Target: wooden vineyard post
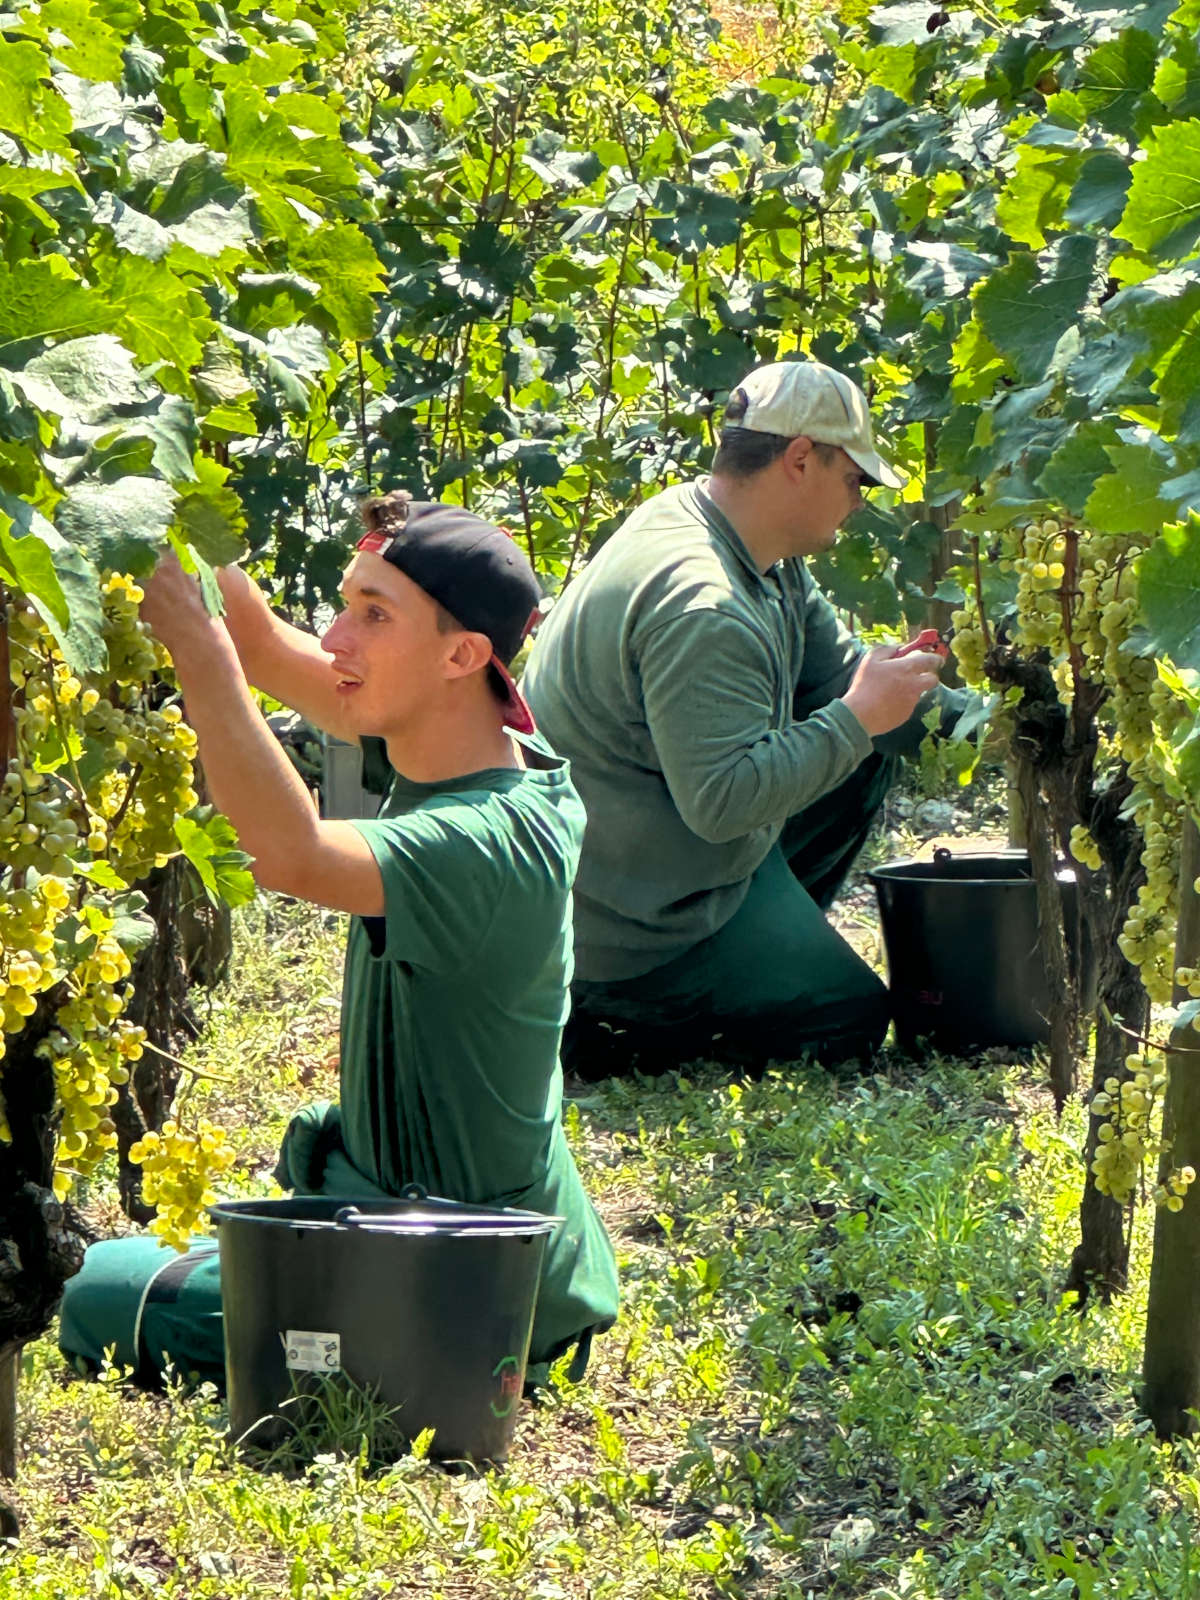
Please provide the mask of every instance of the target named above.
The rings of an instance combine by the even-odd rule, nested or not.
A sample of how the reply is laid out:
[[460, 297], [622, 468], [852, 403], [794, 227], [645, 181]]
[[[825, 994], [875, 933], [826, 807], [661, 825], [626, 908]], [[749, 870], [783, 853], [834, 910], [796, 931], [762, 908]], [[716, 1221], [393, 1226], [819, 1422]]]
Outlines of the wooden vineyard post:
[[[1162, 1439], [1194, 1433], [1200, 1404], [1200, 1189], [1195, 1189], [1176, 1213], [1160, 1206], [1156, 1215], [1143, 1366], [1142, 1406]], [[1159, 1180], [1172, 1170], [1190, 1165], [1200, 1170], [1200, 1033], [1185, 1020], [1173, 1030], [1167, 1052], [1168, 1081], [1164, 1097], [1163, 1130], [1165, 1148]], [[1193, 886], [1200, 873], [1200, 835], [1194, 818], [1185, 821], [1181, 857], [1181, 887], [1175, 966], [1195, 966], [1200, 957], [1200, 896]], [[1187, 997], [1176, 991], [1177, 1003]]]

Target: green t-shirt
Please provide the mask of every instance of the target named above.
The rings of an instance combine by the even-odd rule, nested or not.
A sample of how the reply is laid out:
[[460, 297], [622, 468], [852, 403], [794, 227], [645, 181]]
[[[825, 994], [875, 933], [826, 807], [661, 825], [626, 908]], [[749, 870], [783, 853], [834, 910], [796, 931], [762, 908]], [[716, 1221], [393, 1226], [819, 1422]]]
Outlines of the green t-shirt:
[[350, 1161], [366, 1180], [393, 1194], [414, 1181], [436, 1195], [468, 1203], [517, 1206], [566, 1218], [550, 1242], [542, 1278], [531, 1361], [551, 1360], [589, 1329], [610, 1326], [618, 1307], [612, 1248], [581, 1183], [562, 1128], [562, 1078], [558, 1054], [572, 968], [570, 895], [585, 820], [566, 765], [539, 741], [524, 741], [526, 769], [493, 769], [439, 783], [418, 784], [395, 773], [378, 818], [355, 822], [378, 861], [386, 898], [383, 918], [352, 918], [345, 966], [341, 1036], [341, 1138]]

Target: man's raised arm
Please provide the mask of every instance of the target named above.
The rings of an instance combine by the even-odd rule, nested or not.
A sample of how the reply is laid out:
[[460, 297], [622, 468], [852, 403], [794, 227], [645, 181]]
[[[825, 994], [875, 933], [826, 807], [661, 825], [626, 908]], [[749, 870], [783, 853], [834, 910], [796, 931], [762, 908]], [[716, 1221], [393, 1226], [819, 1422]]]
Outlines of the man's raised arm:
[[307, 791], [254, 704], [227, 621], [207, 615], [195, 580], [185, 575], [173, 554], [167, 553], [146, 583], [141, 615], [171, 654], [213, 800], [235, 825], [243, 848], [254, 857], [254, 875], [259, 884], [330, 908], [361, 915], [380, 915], [383, 910], [383, 882], [368, 843], [349, 823], [320, 820]]
[[272, 611], [260, 589], [241, 568], [232, 566], [220, 569], [217, 575], [226, 610], [225, 620], [248, 683], [296, 711], [317, 728], [349, 742], [356, 742], [355, 734], [343, 730], [343, 712], [336, 693], [336, 682], [329, 657], [314, 636], [283, 620]]

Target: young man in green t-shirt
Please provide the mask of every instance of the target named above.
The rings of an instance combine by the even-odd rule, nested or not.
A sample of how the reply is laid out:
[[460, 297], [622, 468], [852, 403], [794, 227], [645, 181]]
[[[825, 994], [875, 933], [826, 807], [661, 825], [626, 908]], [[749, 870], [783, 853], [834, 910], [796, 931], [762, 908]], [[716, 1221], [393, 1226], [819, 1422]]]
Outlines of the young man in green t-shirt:
[[543, 733], [570, 762], [588, 817], [576, 894], [576, 977], [567, 1064], [587, 1076], [665, 1065], [694, 1056], [747, 1064], [811, 1054], [827, 1061], [869, 1056], [886, 1031], [890, 1013], [884, 985], [823, 916], [895, 772], [887, 734], [915, 743], [923, 735], [918, 702], [937, 684], [938, 656], [863, 649], [842, 626], [803, 562], [833, 545], [839, 525], [860, 506], [865, 485], [899, 482], [874, 447], [865, 397], [850, 380], [820, 363], [796, 360], [752, 372], [732, 394], [711, 475], [664, 491], [638, 508], [568, 587], [539, 631], [522, 683]]
[[[531, 1370], [575, 1346], [581, 1372], [593, 1332], [609, 1327], [617, 1312], [616, 1270], [609, 1239], [585, 1194], [563, 1134], [559, 1050], [572, 968], [570, 896], [585, 821], [565, 763], [542, 742], [507, 669], [539, 609], [540, 587], [529, 563], [507, 534], [461, 508], [392, 495], [367, 507], [368, 530], [343, 578], [344, 607], [320, 641], [278, 619], [240, 568], [220, 573], [226, 617], [209, 616], [195, 582], [167, 557], [147, 585], [142, 613], [172, 656], [213, 799], [234, 823], [261, 885], [352, 915], [343, 986], [339, 1105], [299, 1115], [285, 1140], [279, 1174], [288, 1187], [355, 1198], [395, 1194], [411, 1182], [458, 1202], [517, 1206], [564, 1217], [546, 1252], [530, 1352]], [[370, 821], [324, 821], [256, 708], [251, 682], [335, 736], [386, 752], [390, 781], [379, 815]]]

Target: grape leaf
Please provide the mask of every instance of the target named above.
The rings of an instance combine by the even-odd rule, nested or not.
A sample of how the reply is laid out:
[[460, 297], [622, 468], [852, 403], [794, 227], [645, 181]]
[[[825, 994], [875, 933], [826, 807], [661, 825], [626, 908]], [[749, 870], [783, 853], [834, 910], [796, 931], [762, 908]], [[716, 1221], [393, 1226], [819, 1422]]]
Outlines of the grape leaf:
[[1115, 395], [1122, 394], [1130, 387], [1137, 387], [1139, 404], [1153, 404], [1153, 395], [1144, 380], [1150, 376], [1146, 364], [1147, 340], [1138, 334], [1125, 332], [1093, 335], [1086, 340], [1082, 352], [1067, 366], [1066, 377], [1070, 392], [1087, 402], [1093, 412]]
[[928, 298], [938, 300], [959, 296], [996, 267], [996, 259], [983, 256], [958, 244], [942, 242], [917, 241], [905, 246], [904, 254], [919, 264], [907, 275], [906, 285]]
[[1177, 342], [1156, 364], [1156, 389], [1164, 403], [1179, 412], [1194, 398], [1200, 386], [1200, 314], [1185, 322], [1181, 319], [1178, 330], [1179, 336]]
[[99, 198], [94, 219], [96, 224], [109, 229], [119, 251], [145, 257], [150, 260], [158, 260], [169, 251], [172, 241], [172, 235], [154, 219], [137, 210], [110, 193], [105, 193]]
[[70, 621], [69, 607], [54, 567], [53, 559], [47, 545], [35, 535], [15, 538], [12, 534], [12, 519], [0, 508], [0, 569], [7, 583], [39, 604], [39, 610], [48, 613], [64, 632]]
[[161, 480], [142, 477], [124, 477], [111, 484], [89, 482], [70, 489], [56, 510], [58, 526], [71, 542], [81, 548], [98, 567], [144, 577], [152, 572], [172, 519], [177, 493]]
[[228, 251], [244, 252], [258, 234], [249, 197], [237, 193], [230, 200], [215, 200], [198, 208], [169, 229], [171, 239], [182, 248], [189, 249], [203, 256], [216, 257]]
[[320, 285], [296, 273], [257, 273], [245, 272], [239, 276], [235, 319], [243, 329], [261, 338], [271, 327], [287, 327], [301, 320], [321, 293]]
[[123, 41], [120, 35], [102, 19], [100, 9], [87, 0], [41, 0], [40, 13], [42, 21], [60, 37], [54, 42], [54, 56], [70, 71], [93, 82], [117, 82], [123, 71]]
[[246, 523], [241, 501], [235, 492], [225, 484], [227, 472], [208, 457], [197, 462], [199, 483], [181, 490], [175, 509], [176, 520], [181, 536], [203, 560], [213, 566], [227, 565], [239, 560], [246, 550], [245, 529]]
[[656, 203], [668, 213], [656, 218], [650, 224], [651, 235], [666, 249], [697, 252], [711, 244], [718, 247], [735, 241], [744, 222], [745, 208], [737, 197], [691, 185], [677, 186], [659, 182], [656, 191]]
[[123, 255], [99, 263], [98, 278], [113, 328], [141, 362], [164, 361], [177, 370], [188, 372], [201, 362], [205, 343], [216, 334], [212, 318], [203, 299], [172, 271], [167, 259], [152, 261], [137, 255]]
[[1139, 597], [1143, 619], [1149, 635], [1149, 642], [1155, 653], [1167, 656], [1178, 668], [1200, 671], [1200, 609], [1196, 598], [1200, 591], [1200, 520], [1193, 518], [1186, 523], [1164, 530], [1140, 558], [1137, 568]]
[[60, 339], [108, 330], [118, 322], [118, 310], [103, 296], [84, 286], [61, 255], [50, 255], [43, 258], [22, 260], [11, 266], [0, 260], [0, 352], [49, 335]]
[[1085, 506], [1096, 485], [1110, 470], [1109, 447], [1116, 443], [1115, 427], [1110, 423], [1095, 422], [1082, 425], [1057, 448], [1036, 481], [1036, 485], [1048, 498], [1074, 515], [1082, 516]]
[[[0, 515], [7, 523], [16, 558], [30, 563], [22, 586], [62, 650], [64, 658], [74, 671], [87, 673], [101, 671], [107, 666], [107, 650], [103, 636], [103, 615], [99, 596], [97, 571], [81, 552], [68, 543], [56, 529], [26, 502], [0, 492]], [[33, 568], [42, 562], [36, 547], [45, 548], [52, 564], [52, 575], [62, 599], [44, 592]], [[65, 605], [66, 625], [62, 620]]]
[[111, 417], [116, 407], [134, 406], [154, 398], [157, 386], [138, 374], [129, 351], [113, 335], [103, 334], [64, 341], [25, 364], [13, 377], [32, 405], [59, 418], [98, 423]]
[[88, 862], [77, 862], [75, 866], [76, 875], [85, 877], [99, 888], [121, 891], [129, 888], [127, 881], [118, 874], [106, 858], [98, 858]]
[[307, 144], [290, 127], [278, 101], [271, 101], [257, 86], [238, 82], [225, 93], [224, 124], [228, 140], [227, 169], [229, 176], [254, 191], [277, 189], [289, 179], [303, 179], [319, 171], [316, 163], [308, 159]]
[[1096, 239], [1077, 234], [1066, 237], [1037, 256], [1021, 252], [1010, 257], [1008, 265], [991, 275], [975, 292], [975, 315], [992, 345], [1011, 361], [1021, 378], [1028, 383], [1037, 383], [1046, 372], [1060, 337], [1074, 322], [1088, 295], [1097, 248]]
[[1200, 113], [1200, 46], [1194, 32], [1178, 33], [1173, 42], [1173, 53], [1163, 57], [1159, 64], [1153, 86], [1156, 97], [1169, 108], [1175, 120], [1194, 116]]
[[175, 818], [174, 829], [183, 853], [195, 869], [210, 899], [235, 906], [253, 899], [256, 893], [255, 881], [248, 867], [253, 858], [237, 847], [237, 835], [231, 823], [220, 813], [213, 812], [203, 821], [196, 819], [196, 814]]
[[20, 166], [10, 163], [0, 164], [0, 201], [15, 200], [27, 207], [45, 227], [55, 228], [53, 220], [47, 211], [35, 202], [33, 197], [55, 189], [70, 187], [84, 194], [83, 186], [73, 172], [52, 170], [34, 166]]
[[0, 128], [22, 137], [33, 132], [36, 124], [41, 82], [48, 70], [47, 60], [37, 45], [29, 41], [11, 42], [5, 38], [0, 45]]
[[385, 281], [381, 264], [365, 234], [352, 223], [328, 223], [306, 235], [291, 250], [290, 261], [296, 271], [320, 285], [319, 307], [332, 321], [339, 336], [346, 339], [368, 340], [373, 334], [375, 322], [374, 297], [382, 291]]
[[1036, 249], [1042, 249], [1046, 243], [1045, 230], [1059, 223], [1069, 193], [1068, 182], [1078, 158], [1064, 160], [1062, 151], [1023, 145], [1017, 151], [1017, 166], [996, 201], [996, 219], [1012, 239]]
[[205, 607], [210, 616], [223, 616], [226, 610], [214, 569], [206, 560], [173, 529], [168, 535], [171, 546], [177, 556], [184, 571], [197, 578]]
[[234, 351], [219, 339], [211, 339], [204, 349], [202, 366], [193, 374], [193, 382], [197, 392], [204, 402], [215, 405], [243, 400], [252, 395], [254, 391]]
[[71, 115], [63, 99], [45, 84], [51, 75], [49, 62], [39, 45], [27, 40], [15, 42], [0, 38], [0, 129], [15, 136], [29, 149], [71, 154], [67, 136], [71, 127]]
[[1173, 470], [1160, 454], [1140, 443], [1119, 443], [1106, 449], [1113, 471], [1099, 479], [1087, 500], [1083, 515], [1088, 526], [1105, 533], [1154, 532], [1165, 523], [1176, 520], [1175, 501], [1160, 497], [1161, 486]]
[[70, 483], [95, 475], [110, 483], [124, 476], [157, 476], [174, 483], [194, 480], [196, 475], [193, 457], [199, 436], [193, 409], [187, 402], [174, 395], [159, 395], [151, 405], [141, 407], [135, 416], [117, 419], [114, 426], [95, 435], [88, 444], [86, 452], [62, 481]]
[[208, 148], [179, 141], [170, 141], [164, 145], [157, 161], [147, 172], [156, 182], [167, 185], [166, 192], [154, 208], [154, 220], [166, 228], [181, 226], [209, 205], [230, 206], [242, 197], [242, 190], [228, 178], [225, 156]]
[[1200, 468], [1195, 468], [1190, 471], [1168, 480], [1162, 485], [1162, 492], [1171, 498], [1180, 516], [1194, 512], [1200, 513]]
[[1131, 178], [1130, 165], [1115, 152], [1104, 150], [1090, 155], [1083, 164], [1065, 209], [1064, 218], [1068, 223], [1082, 227], [1092, 225], [1111, 229], [1120, 219], [1124, 211]]
[[156, 934], [156, 928], [153, 920], [146, 912], [148, 901], [146, 895], [136, 890], [131, 890], [115, 899], [108, 909], [113, 917], [112, 934], [127, 954], [132, 955], [152, 942]]
[[307, 409], [310, 386], [328, 367], [330, 356], [320, 331], [314, 326], [301, 324], [285, 329], [270, 329], [265, 342], [265, 363], [270, 379], [278, 384], [289, 407], [301, 413]]
[[1107, 40], [1091, 53], [1082, 65], [1075, 91], [1089, 117], [1109, 132], [1128, 138], [1134, 135], [1138, 102], [1150, 87], [1154, 77], [1157, 52], [1156, 41], [1141, 29], [1129, 28], [1116, 38]]
[[1139, 249], [1177, 260], [1189, 252], [1200, 235], [1200, 119], [1167, 124], [1149, 134], [1144, 142], [1145, 158], [1134, 165], [1128, 200], [1121, 220], [1113, 232]]

